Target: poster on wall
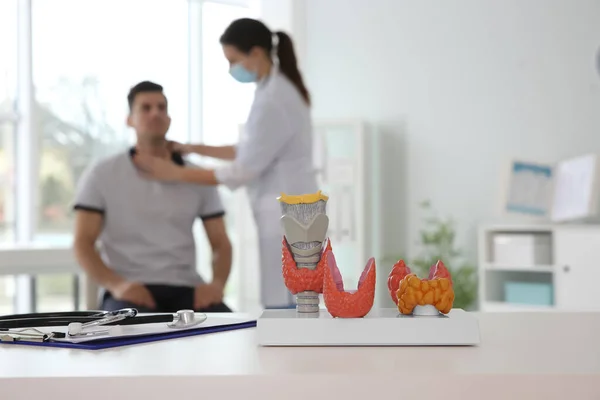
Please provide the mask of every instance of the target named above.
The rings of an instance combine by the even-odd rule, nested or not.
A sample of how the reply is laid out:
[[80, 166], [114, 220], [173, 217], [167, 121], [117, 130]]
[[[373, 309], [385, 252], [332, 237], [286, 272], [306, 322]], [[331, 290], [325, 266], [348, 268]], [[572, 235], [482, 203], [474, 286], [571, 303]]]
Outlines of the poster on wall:
[[551, 204], [553, 177], [553, 169], [552, 165], [545, 165], [527, 162], [517, 161], [513, 161], [508, 192], [508, 197], [506, 203], [506, 211], [511, 212], [543, 217], [548, 215], [550, 210]]
[[599, 164], [597, 155], [587, 155], [566, 160], [559, 162], [555, 168], [555, 177], [553, 199], [552, 220], [557, 222], [562, 221], [585, 219], [591, 219], [595, 218], [598, 212], [598, 178], [600, 175], [598, 170]]
[[544, 164], [532, 162], [518, 161], [511, 162], [510, 171], [503, 208], [507, 214], [516, 214], [556, 222], [562, 222], [578, 220], [592, 220], [596, 218], [599, 209], [598, 198], [600, 173], [597, 155], [591, 154], [563, 160], [553, 164]]

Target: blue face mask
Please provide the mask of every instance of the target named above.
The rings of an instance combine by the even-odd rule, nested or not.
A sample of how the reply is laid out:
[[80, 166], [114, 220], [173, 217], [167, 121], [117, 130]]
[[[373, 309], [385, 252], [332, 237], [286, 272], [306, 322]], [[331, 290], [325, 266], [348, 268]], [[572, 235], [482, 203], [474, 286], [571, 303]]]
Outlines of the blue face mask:
[[230, 69], [230, 74], [233, 78], [242, 83], [251, 83], [257, 81], [257, 74], [246, 69], [240, 64], [234, 64]]

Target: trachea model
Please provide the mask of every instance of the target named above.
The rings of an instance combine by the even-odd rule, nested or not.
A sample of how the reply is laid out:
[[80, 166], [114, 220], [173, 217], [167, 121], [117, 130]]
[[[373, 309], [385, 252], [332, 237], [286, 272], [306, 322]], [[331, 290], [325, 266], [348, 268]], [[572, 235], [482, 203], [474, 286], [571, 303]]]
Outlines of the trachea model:
[[407, 315], [431, 315], [448, 314], [452, 308], [454, 299], [453, 283], [449, 272], [441, 260], [430, 268], [428, 279], [419, 279], [410, 269], [403, 260], [399, 260], [394, 266], [389, 275], [388, 280], [388, 289], [393, 300], [402, 314]]
[[279, 198], [282, 213], [281, 222], [284, 232], [282, 247], [282, 265], [284, 282], [289, 291], [296, 296], [297, 311], [304, 313], [319, 313], [319, 294], [323, 292], [324, 254], [326, 250], [331, 251], [331, 246], [327, 237], [327, 232], [329, 225], [329, 220], [326, 214], [326, 205], [329, 197], [319, 193], [294, 196], [282, 194]]

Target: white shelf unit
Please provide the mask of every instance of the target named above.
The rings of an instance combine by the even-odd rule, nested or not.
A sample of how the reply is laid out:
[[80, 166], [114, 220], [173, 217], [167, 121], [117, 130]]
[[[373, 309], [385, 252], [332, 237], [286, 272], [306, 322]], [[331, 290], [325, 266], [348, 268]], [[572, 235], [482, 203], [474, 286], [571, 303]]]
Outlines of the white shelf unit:
[[[507, 225], [498, 224], [479, 227], [478, 240], [479, 292], [479, 309], [484, 312], [543, 311], [600, 311], [600, 296], [596, 295], [600, 281], [600, 225], [566, 225], [557, 224]], [[512, 265], [494, 263], [494, 236], [499, 235], [524, 235], [549, 235], [551, 263], [520, 263]], [[519, 304], [506, 301], [504, 285], [508, 282], [542, 283], [552, 285], [552, 304]]]

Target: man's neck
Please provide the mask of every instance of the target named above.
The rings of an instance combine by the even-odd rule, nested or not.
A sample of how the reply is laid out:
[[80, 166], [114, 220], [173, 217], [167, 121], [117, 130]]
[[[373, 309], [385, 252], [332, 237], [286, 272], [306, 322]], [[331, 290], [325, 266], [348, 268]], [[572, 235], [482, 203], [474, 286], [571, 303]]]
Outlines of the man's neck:
[[167, 141], [165, 140], [156, 141], [148, 142], [137, 140], [136, 147], [137, 151], [145, 153], [150, 154], [157, 157], [166, 158], [170, 157], [170, 152], [167, 147]]

